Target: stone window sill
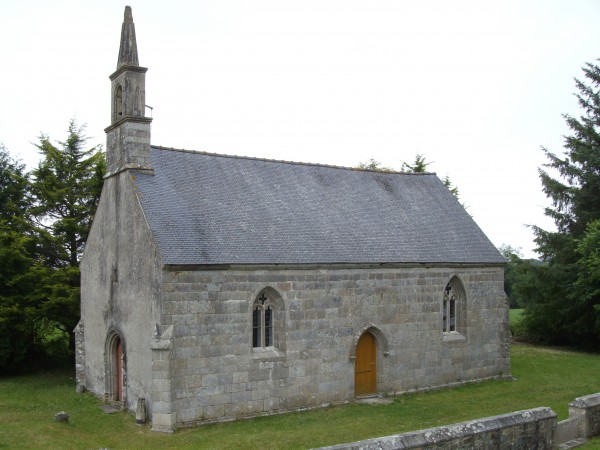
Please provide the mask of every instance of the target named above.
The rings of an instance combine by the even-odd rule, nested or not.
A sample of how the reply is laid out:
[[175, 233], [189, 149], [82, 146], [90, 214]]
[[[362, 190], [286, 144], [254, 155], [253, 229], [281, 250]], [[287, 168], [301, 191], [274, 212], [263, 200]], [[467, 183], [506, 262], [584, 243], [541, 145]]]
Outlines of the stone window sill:
[[466, 337], [458, 332], [454, 331], [450, 332], [444, 332], [442, 333], [442, 337], [444, 342], [461, 342], [466, 341]]
[[286, 354], [274, 347], [258, 347], [256, 348], [252, 348], [251, 359], [261, 361], [277, 361], [286, 359]]

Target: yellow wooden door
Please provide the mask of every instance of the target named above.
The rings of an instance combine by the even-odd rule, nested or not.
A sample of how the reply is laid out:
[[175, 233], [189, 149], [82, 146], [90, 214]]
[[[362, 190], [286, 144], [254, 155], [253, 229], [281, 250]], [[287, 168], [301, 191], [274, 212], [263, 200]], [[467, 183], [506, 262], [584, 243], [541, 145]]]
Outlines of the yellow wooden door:
[[355, 395], [362, 395], [376, 393], [377, 389], [376, 350], [376, 341], [373, 335], [367, 332], [362, 335], [357, 343], [355, 365]]

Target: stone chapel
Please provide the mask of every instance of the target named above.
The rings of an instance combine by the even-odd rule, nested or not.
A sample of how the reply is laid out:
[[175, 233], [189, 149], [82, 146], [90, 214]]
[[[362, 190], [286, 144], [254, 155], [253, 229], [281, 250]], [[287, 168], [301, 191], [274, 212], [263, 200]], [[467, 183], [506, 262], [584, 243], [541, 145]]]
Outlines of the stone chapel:
[[277, 413], [346, 402], [362, 396], [400, 393], [510, 376], [508, 307], [503, 288], [504, 259], [436, 174], [385, 172], [232, 156], [159, 147], [151, 144], [151, 118], [145, 116], [145, 67], [140, 67], [131, 8], [126, 6], [116, 70], [111, 76], [111, 122], [107, 129], [107, 171], [101, 198], [81, 263], [81, 320], [76, 329], [77, 352], [76, 369], [78, 387], [133, 411], [140, 399], [144, 399], [153, 430], [169, 432], [179, 427]]

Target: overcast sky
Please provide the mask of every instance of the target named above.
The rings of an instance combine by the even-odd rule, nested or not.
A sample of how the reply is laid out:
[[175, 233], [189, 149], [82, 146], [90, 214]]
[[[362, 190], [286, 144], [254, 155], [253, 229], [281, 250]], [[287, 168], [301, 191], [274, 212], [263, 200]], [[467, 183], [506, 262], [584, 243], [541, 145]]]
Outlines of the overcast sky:
[[[526, 224], [552, 228], [542, 209], [550, 203], [541, 191], [537, 170], [545, 161], [541, 146], [560, 153], [567, 130], [562, 113], [578, 114], [573, 77], [582, 78], [581, 66], [600, 57], [600, 2], [596, 0], [491, 1], [375, 0], [242, 0], [148, 1], [130, 1], [136, 28], [140, 65], [147, 67], [146, 102], [153, 107], [152, 144], [220, 153], [286, 160], [352, 166], [372, 158], [395, 168], [423, 153], [441, 179], [448, 174], [459, 189], [461, 201], [495, 245], [508, 244], [533, 257], [533, 236]], [[105, 143], [104, 128], [110, 124], [110, 75], [116, 67], [124, 3], [115, 1], [0, 0], [0, 60], [3, 66], [0, 87], [0, 140], [11, 153], [33, 167], [39, 158], [33, 143], [42, 132], [54, 140], [64, 140], [70, 118], [87, 125], [90, 146]]]

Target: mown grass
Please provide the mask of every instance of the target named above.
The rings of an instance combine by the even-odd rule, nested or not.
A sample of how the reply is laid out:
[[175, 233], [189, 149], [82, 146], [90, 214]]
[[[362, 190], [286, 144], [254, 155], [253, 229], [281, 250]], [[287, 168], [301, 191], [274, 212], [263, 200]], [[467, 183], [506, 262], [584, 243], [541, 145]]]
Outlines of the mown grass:
[[[309, 448], [414, 430], [541, 406], [550, 406], [563, 420], [568, 414], [568, 403], [576, 397], [600, 391], [600, 355], [516, 344], [511, 348], [512, 370], [515, 381], [495, 381], [468, 385], [458, 388], [396, 397], [391, 405], [364, 405], [352, 404], [223, 424], [207, 425], [193, 429], [180, 430], [172, 435], [153, 433], [146, 427], [136, 426], [133, 415], [125, 413], [106, 415], [98, 408], [99, 401], [89, 394], [77, 395], [74, 391], [74, 381], [70, 373], [57, 371], [25, 376], [0, 378], [0, 448], [32, 448], [59, 449], [104, 448], [119, 449], [123, 448], [240, 449]], [[69, 423], [55, 423], [52, 416], [63, 409], [70, 414]], [[600, 448], [600, 438], [588, 443], [587, 448]]]
[[509, 309], [509, 322], [512, 326], [513, 325], [519, 322], [521, 319], [524, 309]]

